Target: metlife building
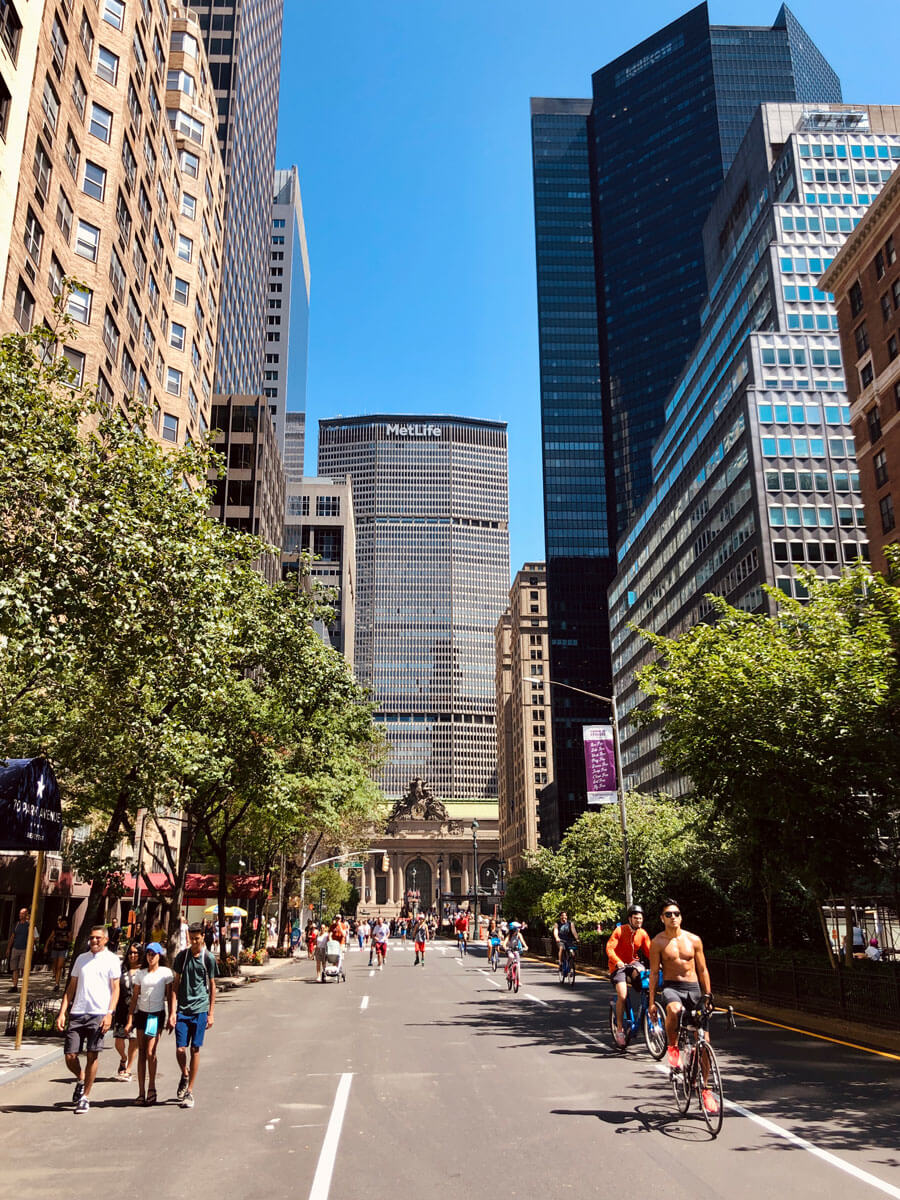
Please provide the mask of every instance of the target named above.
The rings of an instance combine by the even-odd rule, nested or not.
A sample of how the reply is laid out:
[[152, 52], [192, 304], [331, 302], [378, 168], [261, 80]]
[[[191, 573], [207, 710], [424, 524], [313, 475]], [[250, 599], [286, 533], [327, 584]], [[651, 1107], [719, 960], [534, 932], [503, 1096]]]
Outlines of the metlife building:
[[356, 521], [357, 589], [355, 667], [358, 680], [371, 688], [392, 753], [379, 781], [389, 797], [403, 795], [411, 778], [421, 774], [441, 798], [493, 798], [497, 796], [494, 666], [494, 625], [506, 604], [509, 578], [507, 434], [505, 423], [454, 417], [379, 415], [319, 421], [318, 475], [351, 478]]

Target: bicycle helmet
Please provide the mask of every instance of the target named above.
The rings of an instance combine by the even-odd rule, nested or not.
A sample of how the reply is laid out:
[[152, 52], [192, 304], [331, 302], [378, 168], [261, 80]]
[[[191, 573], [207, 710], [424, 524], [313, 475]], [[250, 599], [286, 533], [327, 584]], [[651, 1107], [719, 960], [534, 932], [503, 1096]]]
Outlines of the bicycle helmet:
[[515, 931], [521, 928], [521, 922], [514, 921], [509, 923], [509, 927], [510, 931]]
[[629, 918], [633, 915], [644, 915], [642, 907], [639, 905], [633, 904], [628, 907], [627, 912], [627, 918]]

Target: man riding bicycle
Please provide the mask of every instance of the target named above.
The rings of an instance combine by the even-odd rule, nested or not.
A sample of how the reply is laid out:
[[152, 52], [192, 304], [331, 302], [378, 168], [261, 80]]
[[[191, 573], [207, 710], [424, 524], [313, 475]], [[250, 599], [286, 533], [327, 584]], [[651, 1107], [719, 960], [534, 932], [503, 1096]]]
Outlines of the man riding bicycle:
[[570, 921], [567, 913], [564, 911], [560, 913], [558, 921], [553, 925], [553, 937], [558, 949], [558, 966], [562, 966], [564, 956], [578, 944], [578, 937], [574, 921]]
[[625, 1047], [626, 1041], [623, 1025], [623, 1015], [628, 983], [640, 987], [642, 968], [650, 963], [651, 943], [649, 936], [643, 928], [643, 911], [641, 906], [632, 904], [627, 911], [627, 924], [617, 925], [607, 942], [607, 951], [610, 981], [616, 988], [616, 1020], [615, 1041], [618, 1046]]
[[458, 915], [455, 922], [455, 929], [457, 937], [458, 946], [461, 952], [465, 954], [467, 947], [469, 918], [467, 913], [461, 911]]
[[[702, 1008], [708, 1012], [713, 1008], [710, 977], [700, 937], [682, 929], [680, 907], [671, 899], [664, 902], [661, 913], [665, 929], [652, 940], [650, 957], [649, 1010], [651, 1018], [656, 1019], [657, 974], [661, 966], [663, 978], [660, 999], [665, 1009], [668, 1066], [674, 1070], [680, 1069], [681, 1062], [677, 1043], [680, 1014], [685, 1007], [691, 1013]], [[701, 1100], [708, 1112], [718, 1111], [718, 1102], [706, 1086], [704, 1077]]]
[[529, 950], [521, 932], [522, 926], [520, 922], [514, 921], [509, 923], [508, 931], [502, 941], [502, 946], [506, 953], [507, 958], [506, 973], [508, 974], [513, 962], [520, 966], [521, 953]]

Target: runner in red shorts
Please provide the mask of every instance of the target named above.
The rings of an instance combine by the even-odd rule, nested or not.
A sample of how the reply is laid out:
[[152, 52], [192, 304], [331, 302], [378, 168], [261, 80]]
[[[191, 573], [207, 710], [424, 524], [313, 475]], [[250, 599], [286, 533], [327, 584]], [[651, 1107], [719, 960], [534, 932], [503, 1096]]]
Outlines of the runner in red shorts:
[[415, 958], [414, 965], [421, 963], [424, 967], [425, 957], [425, 947], [428, 935], [428, 929], [427, 922], [424, 915], [420, 915], [416, 923], [414, 935]]
[[379, 969], [383, 969], [390, 931], [387, 923], [382, 918], [375, 926], [372, 933], [375, 951]]

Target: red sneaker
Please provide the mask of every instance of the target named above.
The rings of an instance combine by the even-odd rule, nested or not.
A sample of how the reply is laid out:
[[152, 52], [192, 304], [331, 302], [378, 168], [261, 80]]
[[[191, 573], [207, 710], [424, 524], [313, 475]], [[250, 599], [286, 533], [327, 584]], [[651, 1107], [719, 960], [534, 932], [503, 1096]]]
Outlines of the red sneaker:
[[670, 1068], [674, 1070], [680, 1069], [681, 1064], [679, 1051], [677, 1047], [669, 1045], [667, 1049], [667, 1061]]
[[719, 1110], [719, 1105], [717, 1099], [707, 1087], [701, 1090], [701, 1099], [704, 1109], [711, 1114], [716, 1114]]

